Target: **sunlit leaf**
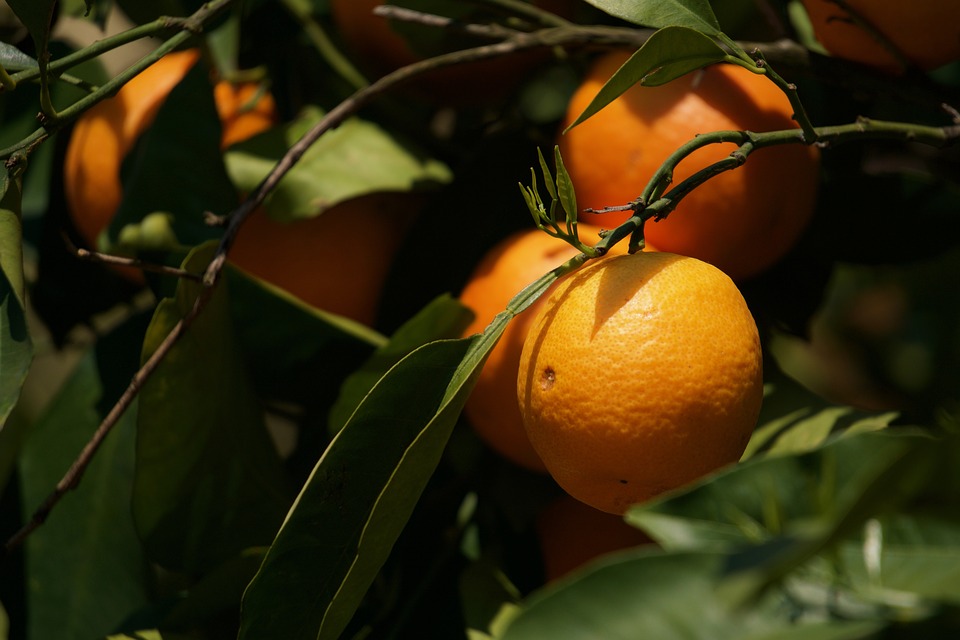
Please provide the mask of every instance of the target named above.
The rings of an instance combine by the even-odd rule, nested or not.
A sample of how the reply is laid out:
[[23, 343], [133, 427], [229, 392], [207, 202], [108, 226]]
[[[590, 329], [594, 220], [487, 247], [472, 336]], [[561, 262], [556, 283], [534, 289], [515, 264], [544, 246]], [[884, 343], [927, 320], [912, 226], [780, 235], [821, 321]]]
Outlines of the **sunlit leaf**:
[[658, 86], [680, 77], [690, 72], [724, 60], [727, 54], [710, 38], [692, 29], [683, 27], [666, 27], [653, 34], [615, 73], [605, 84], [587, 107], [567, 130], [586, 120], [635, 85]]
[[38, 67], [36, 59], [24, 53], [14, 46], [8, 43], [0, 42], [0, 65], [9, 72], [19, 71]]
[[683, 26], [713, 35], [719, 34], [720, 27], [708, 0], [586, 0], [592, 5], [614, 16], [642, 26], [657, 28], [672, 26]]
[[[206, 308], [162, 362], [141, 391], [137, 446], [137, 469], [134, 486], [133, 511], [137, 527], [154, 561], [185, 572], [209, 569], [251, 547], [269, 544], [291, 500], [279, 459], [263, 423], [263, 415], [238, 352], [229, 311], [229, 292], [222, 281]], [[143, 358], [151, 356], [176, 323], [191, 310], [201, 286], [181, 279], [175, 298], [160, 301], [144, 341]], [[183, 266], [200, 273], [212, 255], [209, 245], [193, 253]]]
[[[375, 124], [358, 118], [351, 118], [316, 142], [267, 197], [264, 205], [273, 217], [280, 220], [291, 220], [311, 217], [342, 201], [372, 192], [385, 191], [405, 191], [427, 188], [448, 182], [453, 176], [448, 168]], [[232, 147], [226, 154], [227, 169], [237, 188], [244, 192], [251, 192], [274, 167], [290, 146], [302, 137], [324, 114], [317, 108], [308, 108], [291, 124], [267, 132]]]

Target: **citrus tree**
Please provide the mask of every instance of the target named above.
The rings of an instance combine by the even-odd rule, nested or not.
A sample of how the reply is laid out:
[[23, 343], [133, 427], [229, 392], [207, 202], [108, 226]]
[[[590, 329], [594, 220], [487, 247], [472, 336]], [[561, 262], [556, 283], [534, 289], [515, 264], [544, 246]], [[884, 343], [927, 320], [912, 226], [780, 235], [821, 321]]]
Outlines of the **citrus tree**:
[[7, 0], [0, 49], [0, 517], [3, 539], [0, 638], [858, 638], [943, 638], [960, 632], [960, 302], [960, 173], [960, 11], [947, 2], [627, 0], [397, 0], [393, 3], [326, 0]]

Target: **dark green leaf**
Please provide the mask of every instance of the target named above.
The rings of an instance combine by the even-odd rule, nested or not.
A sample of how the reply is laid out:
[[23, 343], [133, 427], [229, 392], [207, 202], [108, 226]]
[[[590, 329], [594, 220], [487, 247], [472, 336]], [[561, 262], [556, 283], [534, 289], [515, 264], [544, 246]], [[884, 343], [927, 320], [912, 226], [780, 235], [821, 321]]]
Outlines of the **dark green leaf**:
[[36, 45], [38, 51], [42, 51], [46, 49], [55, 6], [57, 0], [6, 0], [9, 6], [28, 30]]
[[460, 337], [472, 319], [472, 312], [446, 293], [431, 302], [414, 317], [399, 328], [391, 337], [389, 342], [380, 347], [367, 361], [346, 380], [341, 388], [339, 398], [331, 410], [329, 420], [330, 432], [335, 434], [341, 430], [355, 409], [377, 382], [389, 369], [415, 349], [431, 341]]
[[433, 342], [417, 349], [392, 368], [369, 393], [319, 461], [244, 598], [241, 638], [282, 637], [294, 640], [301, 638], [337, 638], [349, 621], [407, 521], [425, 485], [434, 470], [484, 358], [505, 328], [505, 321], [490, 327], [481, 339]]
[[[278, 220], [291, 220], [311, 217], [342, 201], [368, 193], [382, 191], [406, 191], [434, 186], [448, 182], [452, 177], [448, 168], [438, 161], [430, 158], [371, 122], [352, 118], [320, 138], [267, 197], [264, 207]], [[226, 154], [227, 169], [237, 188], [244, 192], [250, 192], [258, 185], [292, 144], [299, 140], [324, 114], [316, 108], [309, 108], [287, 126], [269, 131], [232, 147]]]
[[25, 312], [26, 307], [22, 252], [22, 229], [20, 212], [21, 200], [21, 186], [19, 177], [10, 176], [8, 170], [2, 170], [0, 202], [0, 299], [0, 388], [0, 430], [18, 400], [22, 386], [33, 357], [33, 347], [26, 323]]
[[563, 209], [566, 213], [565, 219], [576, 220], [579, 214], [576, 196], [573, 183], [564, 165], [560, 152], [559, 147], [555, 147], [555, 157], [556, 177], [557, 195]]
[[386, 343], [386, 337], [358, 323], [312, 308], [282, 290], [250, 277], [240, 270], [228, 265], [226, 279], [231, 293], [230, 302], [237, 341], [256, 388], [268, 398], [303, 402], [327, 392], [332, 403], [334, 393], [347, 375], [356, 370], [374, 349]]
[[724, 60], [727, 54], [710, 38], [692, 29], [683, 27], [666, 27], [653, 34], [642, 47], [629, 58], [605, 84], [587, 107], [567, 130], [586, 120], [635, 85], [658, 86], [680, 77], [690, 72]]
[[[44, 524], [26, 542], [26, 563], [30, 638], [100, 638], [149, 601], [149, 571], [129, 513], [133, 472], [136, 407], [123, 416], [101, 446], [76, 490], [66, 495]], [[94, 355], [88, 352], [31, 430], [20, 459], [20, 473], [26, 517], [47, 497], [100, 424], [103, 388]]]
[[608, 556], [572, 581], [565, 581], [532, 597], [526, 607], [501, 636], [503, 640], [563, 640], [655, 638], [659, 640], [716, 640], [721, 639], [754, 640], [779, 638], [819, 640], [824, 639], [862, 638], [882, 627], [882, 621], [848, 622], [809, 618], [793, 620], [794, 609], [781, 593], [770, 593], [752, 607], [738, 607], [726, 601], [722, 593], [726, 556], [719, 553], [697, 552], [662, 553], [640, 550]]
[[[279, 459], [263, 423], [263, 415], [239, 355], [229, 312], [229, 296], [225, 282], [221, 282], [206, 308], [160, 364], [141, 392], [133, 507], [136, 525], [153, 559], [170, 568], [192, 572], [212, 568], [249, 547], [267, 545], [272, 538], [289, 504], [288, 490]], [[153, 353], [177, 322], [192, 308], [201, 286], [181, 279], [175, 298], [160, 301], [145, 338], [143, 353], [145, 359]], [[198, 272], [203, 271], [213, 252], [209, 246], [190, 254], [183, 267]]]
[[144, 132], [133, 151], [125, 159], [122, 172], [124, 198], [108, 232], [111, 241], [115, 242], [124, 225], [140, 223], [147, 214], [162, 212], [171, 215], [171, 230], [181, 245], [194, 246], [219, 235], [219, 230], [204, 223], [203, 212], [227, 213], [237, 205], [237, 195], [225, 171], [220, 150], [221, 131], [207, 70], [198, 63], [168, 95], [150, 128]]
[[708, 0], [586, 0], [591, 4], [613, 16], [650, 28], [661, 28], [671, 26], [681, 26], [697, 30], [709, 35], [717, 35], [720, 31], [720, 27]]

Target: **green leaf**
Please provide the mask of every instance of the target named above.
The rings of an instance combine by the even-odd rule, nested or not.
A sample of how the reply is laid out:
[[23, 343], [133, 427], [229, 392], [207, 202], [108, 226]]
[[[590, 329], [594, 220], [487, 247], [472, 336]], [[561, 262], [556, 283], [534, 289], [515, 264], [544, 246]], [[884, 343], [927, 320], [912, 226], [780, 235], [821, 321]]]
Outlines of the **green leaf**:
[[22, 228], [20, 212], [21, 200], [21, 186], [19, 177], [10, 176], [9, 170], [3, 170], [0, 199], [0, 296], [0, 430], [18, 399], [33, 357], [33, 347], [26, 322], [25, 312], [26, 306], [22, 251]]
[[340, 395], [331, 410], [328, 423], [330, 432], [334, 434], [341, 430], [361, 401], [387, 371], [416, 348], [432, 341], [460, 337], [473, 318], [472, 312], [447, 293], [435, 299], [396, 331], [387, 343], [382, 346], [358, 369], [347, 378], [340, 390]]
[[4, 42], [0, 42], [0, 64], [5, 70], [14, 72], [23, 70], [36, 68], [38, 64], [37, 60], [21, 51], [16, 47], [10, 44]]
[[635, 85], [658, 86], [680, 77], [690, 72], [726, 59], [727, 55], [712, 39], [693, 29], [682, 27], [665, 27], [653, 34], [615, 73], [604, 85], [588, 106], [567, 129], [571, 129], [599, 111]]
[[566, 214], [565, 219], [573, 221], [577, 219], [579, 213], [575, 191], [573, 183], [564, 165], [560, 152], [559, 147], [555, 146], [556, 185], [557, 189], [557, 195], [560, 203]]
[[13, 11], [28, 30], [36, 46], [38, 51], [44, 51], [48, 41], [56, 0], [8, 0], [7, 4]]
[[[269, 544], [290, 502], [281, 463], [263, 423], [263, 414], [239, 355], [229, 311], [228, 283], [221, 281], [208, 305], [156, 369], [141, 391], [133, 504], [135, 523], [153, 559], [169, 568], [189, 572], [205, 571], [240, 553], [245, 548]], [[189, 312], [202, 287], [181, 279], [175, 298], [160, 301], [144, 340], [143, 359], [149, 358], [180, 319]], [[189, 255], [183, 267], [200, 273], [212, 257], [212, 247], [206, 246]]]
[[652, 638], [659, 640], [732, 639], [742, 640], [781, 639], [826, 639], [863, 638], [885, 625], [879, 621], [835, 621], [812, 618], [792, 619], [796, 611], [782, 595], [774, 592], [766, 595], [751, 607], [738, 607], [723, 596], [726, 557], [723, 553], [695, 552], [661, 553], [647, 550], [633, 551], [608, 556], [572, 581], [564, 581], [531, 597], [526, 608], [511, 622], [501, 640], [566, 640]]
[[[335, 129], [323, 135], [304, 155], [265, 200], [265, 207], [275, 219], [287, 221], [312, 217], [342, 201], [372, 192], [385, 191], [406, 191], [440, 185], [450, 181], [452, 174], [444, 164], [426, 156], [411, 145], [390, 134], [375, 124], [352, 117]], [[256, 188], [287, 150], [322, 118], [323, 114], [318, 108], [307, 108], [295, 121], [282, 128], [274, 129], [232, 147], [226, 154], [227, 171], [240, 191], [249, 192]]]
[[191, 247], [220, 235], [220, 230], [204, 223], [204, 211], [226, 213], [237, 205], [237, 195], [224, 169], [220, 147], [221, 131], [207, 69], [198, 63], [168, 95], [151, 126], [145, 131], [123, 163], [122, 172], [124, 195], [121, 205], [108, 230], [109, 240], [114, 243], [125, 225], [140, 223], [147, 215], [163, 211], [171, 216], [171, 229], [180, 245]]
[[359, 367], [375, 348], [384, 346], [387, 341], [384, 336], [360, 324], [309, 306], [283, 290], [251, 277], [228, 263], [225, 276], [230, 293], [230, 304], [236, 338], [255, 387], [266, 398], [305, 402], [325, 392], [333, 402], [335, 392], [349, 374]]
[[720, 33], [720, 27], [708, 0], [587, 0], [587, 2], [611, 15], [639, 25], [654, 28], [677, 26], [687, 27], [715, 37]]
[[484, 339], [433, 342], [419, 348], [395, 365], [371, 390], [321, 458], [296, 501], [257, 575], [244, 596], [240, 638], [282, 637], [294, 640], [301, 638], [336, 638], [343, 631], [396, 541], [437, 464], [483, 360], [507, 323], [503, 322], [488, 329]]
[[[27, 605], [30, 638], [96, 638], [111, 632], [132, 613], [149, 603], [150, 573], [130, 515], [131, 482], [134, 475], [135, 406], [123, 416], [101, 446], [76, 490], [67, 494], [45, 522], [26, 542]], [[104, 416], [101, 406], [104, 399], [103, 368], [115, 366], [111, 361], [99, 364], [93, 353], [88, 351], [30, 431], [20, 458], [20, 475], [26, 518], [47, 497], [88, 441]]]

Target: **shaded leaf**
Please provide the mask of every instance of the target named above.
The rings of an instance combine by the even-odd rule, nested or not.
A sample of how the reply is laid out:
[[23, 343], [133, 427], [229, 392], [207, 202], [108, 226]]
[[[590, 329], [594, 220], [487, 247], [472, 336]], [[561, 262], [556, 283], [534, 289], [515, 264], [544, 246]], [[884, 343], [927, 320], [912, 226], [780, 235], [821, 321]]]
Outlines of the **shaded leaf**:
[[[349, 621], [407, 521], [423, 489], [436, 466], [463, 405], [486, 356], [504, 330], [509, 314], [501, 314], [481, 336], [469, 339], [428, 343], [403, 359], [374, 386], [319, 461], [244, 598], [241, 638], [257, 638], [266, 633], [292, 638], [336, 638]], [[281, 596], [281, 585], [289, 593], [305, 594], [303, 598]]]
[[329, 390], [330, 401], [346, 376], [358, 368], [374, 349], [386, 345], [386, 338], [372, 329], [350, 320], [309, 306], [283, 290], [248, 275], [228, 263], [225, 275], [230, 292], [230, 304], [236, 338], [255, 386], [262, 395], [270, 398], [299, 401], [315, 398], [321, 391]]
[[26, 306], [22, 251], [22, 229], [20, 212], [21, 200], [21, 186], [19, 177], [10, 176], [8, 170], [3, 170], [0, 199], [0, 296], [0, 368], [0, 430], [17, 401], [33, 357], [33, 346], [26, 322], [25, 312]]
[[[122, 417], [99, 449], [77, 489], [65, 496], [43, 525], [26, 541], [26, 572], [29, 577], [27, 594], [30, 638], [99, 638], [115, 629], [129, 615], [149, 602], [150, 573], [129, 512], [134, 460], [136, 407]], [[26, 518], [46, 497], [67, 470], [100, 423], [103, 414], [99, 408], [104, 391], [94, 354], [87, 353], [31, 430], [20, 457], [20, 474]]]
[[720, 31], [720, 27], [708, 0], [587, 0], [587, 2], [611, 15], [639, 25], [654, 28], [660, 28], [672, 26], [681, 26], [697, 30], [710, 35], [717, 35]]
[[666, 27], [653, 34], [615, 73], [604, 85], [588, 106], [567, 129], [572, 128], [589, 118], [635, 85], [659, 86], [697, 69], [725, 60], [727, 55], [712, 39], [692, 29], [683, 27]]
[[237, 205], [237, 195], [225, 171], [220, 150], [221, 131], [207, 70], [198, 63], [168, 95], [151, 126], [144, 132], [135, 147], [125, 159], [122, 168], [123, 200], [108, 229], [110, 244], [114, 243], [125, 225], [139, 223], [146, 216], [155, 212], [170, 213], [171, 229], [179, 244], [190, 247], [220, 236], [220, 230], [204, 223], [204, 211], [221, 213], [229, 211]]
[[[207, 570], [251, 547], [269, 544], [289, 504], [288, 489], [278, 456], [264, 426], [263, 415], [239, 356], [229, 312], [229, 296], [225, 282], [221, 282], [206, 308], [159, 365], [141, 392], [137, 447], [137, 471], [134, 484], [133, 511], [137, 528], [153, 559], [170, 568], [191, 572]], [[201, 286], [181, 279], [175, 298], [160, 301], [144, 341], [143, 357], [148, 359], [174, 326], [192, 307]], [[213, 254], [210, 246], [193, 252], [183, 264], [186, 269], [201, 272]]]
[[642, 550], [610, 555], [573, 580], [562, 581], [530, 598], [526, 607], [513, 621], [502, 636], [502, 640], [554, 640], [655, 638], [659, 640], [718, 639], [757, 640], [766, 638], [819, 639], [863, 638], [882, 627], [884, 623], [876, 621], [839, 621], [811, 618], [793, 619], [795, 611], [783, 594], [772, 592], [751, 607], [738, 607], [725, 599], [721, 588], [724, 582], [726, 557], [723, 553], [695, 552], [661, 553]]
[[[425, 155], [373, 123], [352, 117], [335, 129], [323, 135], [308, 151], [267, 197], [264, 206], [274, 219], [290, 221], [314, 216], [342, 201], [372, 192], [385, 191], [406, 191], [436, 186], [450, 181], [452, 174], [445, 165]], [[226, 154], [227, 169], [237, 188], [248, 193], [256, 188], [292, 144], [298, 140], [322, 118], [323, 114], [318, 108], [308, 108], [293, 122], [281, 128], [274, 129], [232, 147]]]
[[388, 342], [380, 347], [362, 366], [349, 376], [340, 389], [340, 394], [330, 413], [329, 428], [331, 433], [338, 433], [346, 423], [355, 409], [377, 382], [390, 368], [415, 349], [431, 341], [460, 337], [473, 318], [472, 312], [447, 293], [435, 299], [394, 333]]
[[9, 6], [28, 30], [39, 52], [46, 49], [56, 0], [6, 0]]

